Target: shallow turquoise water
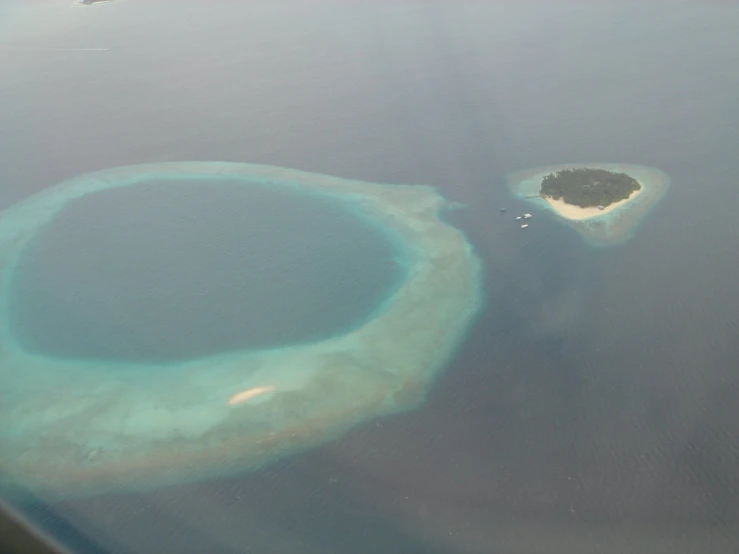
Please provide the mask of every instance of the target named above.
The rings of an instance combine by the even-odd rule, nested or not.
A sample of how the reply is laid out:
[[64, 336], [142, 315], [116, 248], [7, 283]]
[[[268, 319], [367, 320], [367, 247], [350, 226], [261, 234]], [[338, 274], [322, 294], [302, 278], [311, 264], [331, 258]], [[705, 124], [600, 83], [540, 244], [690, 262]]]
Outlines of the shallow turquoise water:
[[[342, 440], [245, 477], [138, 495], [122, 495], [58, 505], [34, 519], [62, 538], [69, 523], [102, 546], [84, 552], [188, 553], [279, 552], [445, 553], [498, 552], [739, 552], [739, 402], [738, 220], [739, 68], [739, 11], [735, 3], [583, 2], [336, 2], [234, 3], [216, 11], [202, 2], [163, 0], [115, 3], [90, 9], [39, 8], [56, 2], [15, 0], [23, 19], [0, 13], [0, 28], [17, 46], [107, 47], [104, 53], [9, 52], [2, 55], [0, 205], [8, 206], [63, 179], [103, 168], [157, 161], [205, 159], [265, 163], [376, 182], [430, 184], [471, 208], [450, 214], [485, 260], [489, 306], [422, 410], [363, 426]], [[503, 175], [526, 168], [582, 160], [625, 162], [661, 168], [672, 178], [672, 189], [627, 245], [596, 251], [569, 228], [543, 213], [524, 232], [512, 217], [531, 208], [508, 197]]]
[[14, 335], [24, 348], [55, 357], [140, 362], [174, 362], [226, 351], [265, 348], [315, 340], [342, 333], [360, 324], [404, 278], [398, 249], [377, 226], [349, 211], [344, 203], [325, 196], [244, 183], [243, 182], [159, 182], [95, 193], [73, 202], [36, 236], [19, 262], [11, 281], [10, 321]]

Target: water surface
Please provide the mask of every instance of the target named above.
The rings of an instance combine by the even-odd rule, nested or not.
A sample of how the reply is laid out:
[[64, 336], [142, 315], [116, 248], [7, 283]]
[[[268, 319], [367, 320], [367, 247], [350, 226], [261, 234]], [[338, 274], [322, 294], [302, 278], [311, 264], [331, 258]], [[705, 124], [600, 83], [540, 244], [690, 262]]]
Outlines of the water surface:
[[[2, 14], [0, 29], [19, 45], [106, 46], [106, 53], [0, 53], [5, 78], [0, 89], [0, 204], [7, 205], [64, 178], [102, 168], [151, 161], [214, 159], [267, 163], [377, 182], [430, 183], [469, 207], [448, 216], [464, 229], [486, 264], [488, 308], [422, 410], [369, 424], [331, 445], [248, 477], [142, 495], [116, 496], [44, 508], [44, 521], [68, 521], [120, 552], [318, 552], [324, 553], [613, 552], [737, 552], [739, 525], [739, 417], [736, 337], [739, 332], [737, 193], [739, 129], [738, 10], [731, 4], [471, 2], [339, 2], [229, 3], [218, 11], [195, 1], [119, 1], [92, 12], [18, 2]], [[511, 218], [525, 207], [509, 197], [502, 177], [513, 170], [593, 159], [658, 167], [671, 176], [672, 189], [629, 244], [603, 252], [582, 244], [574, 231], [539, 216], [524, 233]]]
[[322, 339], [351, 330], [365, 320], [402, 281], [401, 253], [377, 225], [357, 216], [337, 199], [262, 185], [212, 180], [194, 181], [153, 182], [94, 193], [72, 202], [45, 227], [41, 229], [21, 259], [11, 281], [9, 317], [15, 334], [24, 348], [62, 358], [106, 359], [136, 363], [182, 361], [235, 350], [272, 348]]

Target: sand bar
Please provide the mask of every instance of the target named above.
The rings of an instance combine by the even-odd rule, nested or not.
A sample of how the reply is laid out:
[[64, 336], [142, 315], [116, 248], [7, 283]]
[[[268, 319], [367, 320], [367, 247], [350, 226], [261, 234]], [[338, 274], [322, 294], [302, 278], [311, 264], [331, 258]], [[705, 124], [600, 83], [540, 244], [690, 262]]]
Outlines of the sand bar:
[[270, 385], [268, 386], [261, 386], [249, 388], [238, 393], [229, 398], [228, 403], [230, 405], [236, 405], [254, 398], [261, 395], [274, 391], [277, 387]]
[[555, 212], [562, 217], [572, 220], [580, 220], [603, 216], [614, 210], [623, 206], [635, 199], [644, 190], [644, 186], [640, 183], [641, 188], [635, 191], [627, 198], [611, 204], [601, 209], [597, 207], [582, 207], [566, 203], [560, 199], [555, 200], [549, 197], [543, 197]]

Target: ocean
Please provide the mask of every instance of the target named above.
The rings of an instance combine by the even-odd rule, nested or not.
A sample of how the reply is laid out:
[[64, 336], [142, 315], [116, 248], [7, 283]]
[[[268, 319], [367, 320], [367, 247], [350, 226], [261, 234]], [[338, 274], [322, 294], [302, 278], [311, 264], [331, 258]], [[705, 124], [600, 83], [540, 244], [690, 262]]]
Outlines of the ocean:
[[[730, 3], [500, 2], [296, 2], [224, 2], [217, 8], [188, 0], [127, 1], [77, 8], [58, 0], [7, 1], [0, 9], [0, 207], [7, 207], [66, 178], [110, 167], [163, 161], [216, 160], [268, 164], [380, 183], [428, 184], [466, 207], [443, 216], [464, 232], [484, 264], [486, 304], [466, 339], [422, 406], [410, 412], [367, 422], [332, 442], [245, 476], [139, 493], [19, 507], [43, 528], [81, 552], [162, 553], [486, 553], [735, 552], [739, 546], [739, 296], [735, 277], [739, 271], [736, 177], [739, 173], [739, 71], [739, 9]], [[616, 161], [655, 167], [670, 175], [671, 188], [626, 244], [605, 248], [590, 247], [577, 233], [541, 212], [523, 232], [512, 215], [531, 208], [508, 195], [505, 174], [540, 165]]]

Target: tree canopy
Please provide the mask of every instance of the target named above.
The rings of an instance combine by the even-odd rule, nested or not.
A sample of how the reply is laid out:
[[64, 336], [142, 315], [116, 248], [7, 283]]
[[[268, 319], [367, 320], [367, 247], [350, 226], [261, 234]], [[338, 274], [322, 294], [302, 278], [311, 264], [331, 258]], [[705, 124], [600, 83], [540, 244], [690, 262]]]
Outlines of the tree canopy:
[[627, 198], [634, 192], [640, 190], [641, 186], [635, 179], [624, 173], [617, 173], [601, 169], [585, 168], [575, 168], [573, 169], [565, 169], [545, 176], [542, 181], [540, 194], [545, 197], [563, 201], [568, 204], [584, 207], [606, 206]]

